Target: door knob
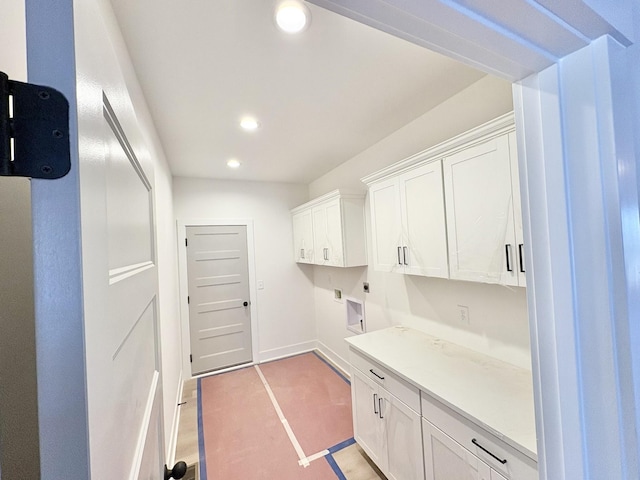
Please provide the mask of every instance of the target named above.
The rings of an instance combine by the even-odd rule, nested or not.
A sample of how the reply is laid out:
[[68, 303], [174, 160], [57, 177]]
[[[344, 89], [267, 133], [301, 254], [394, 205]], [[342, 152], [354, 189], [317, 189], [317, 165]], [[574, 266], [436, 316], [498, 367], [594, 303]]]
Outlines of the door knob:
[[185, 462], [181, 461], [179, 463], [178, 461], [170, 471], [165, 463], [165, 467], [164, 480], [169, 480], [172, 478], [177, 480], [183, 478], [187, 471], [187, 466]]
[[246, 301], [244, 301], [243, 304], [243, 306], [247, 307], [248, 306], [248, 302]]

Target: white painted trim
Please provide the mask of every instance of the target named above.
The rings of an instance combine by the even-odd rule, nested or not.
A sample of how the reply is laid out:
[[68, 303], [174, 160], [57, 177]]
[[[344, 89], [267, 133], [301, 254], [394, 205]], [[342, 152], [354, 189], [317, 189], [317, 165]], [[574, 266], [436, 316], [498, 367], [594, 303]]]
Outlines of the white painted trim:
[[441, 159], [443, 155], [450, 155], [454, 154], [460, 150], [468, 148], [476, 141], [484, 141], [504, 134], [515, 130], [514, 119], [514, 112], [509, 112], [434, 146], [430, 147], [407, 158], [384, 168], [362, 178], [361, 181], [367, 185], [380, 181], [399, 174], [423, 164]]
[[262, 363], [276, 360], [312, 351], [317, 348], [317, 343], [316, 339], [311, 341], [303, 342], [283, 347], [262, 351], [259, 353], [259, 362]]
[[241, 364], [217, 370], [206, 372], [192, 376], [192, 379], [200, 379], [221, 374], [243, 369], [247, 368], [252, 367], [258, 363], [254, 362], [249, 362], [247, 363]]
[[[139, 433], [133, 460], [132, 467], [129, 477], [130, 480], [138, 480], [144, 454], [145, 446], [156, 396], [158, 384], [160, 377], [160, 371], [155, 370], [152, 380], [142, 421], [141, 429]], [[158, 413], [162, 416], [162, 411]]]
[[350, 378], [350, 373], [351, 369], [349, 361], [344, 359], [334, 351], [322, 342], [318, 341], [318, 352], [323, 356], [339, 370], [348, 378]]
[[141, 273], [146, 270], [155, 266], [154, 262], [150, 261], [144, 262], [120, 268], [113, 269], [109, 271], [109, 285], [112, 285], [118, 282], [137, 274]]
[[180, 403], [181, 403], [184, 385], [183, 376], [183, 372], [179, 371], [178, 389], [174, 405], [174, 419], [172, 425], [170, 436], [170, 441], [167, 454], [167, 465], [175, 465], [176, 451], [178, 438], [181, 413]]
[[340, 198], [347, 199], [364, 199], [367, 192], [353, 189], [337, 189], [313, 199], [303, 204], [291, 209], [291, 215], [295, 214], [317, 205], [321, 204], [328, 201]]
[[181, 332], [182, 330], [183, 358], [182, 366], [183, 378], [188, 379], [194, 378], [189, 360], [190, 351], [189, 313], [187, 301], [188, 289], [187, 264], [187, 258], [185, 242], [187, 226], [247, 226], [247, 247], [250, 299], [252, 345], [252, 363], [256, 362], [259, 357], [259, 333], [258, 310], [258, 301], [255, 262], [255, 245], [253, 219], [239, 218], [220, 219], [195, 218], [193, 219], [177, 219], [177, 234], [179, 278]]

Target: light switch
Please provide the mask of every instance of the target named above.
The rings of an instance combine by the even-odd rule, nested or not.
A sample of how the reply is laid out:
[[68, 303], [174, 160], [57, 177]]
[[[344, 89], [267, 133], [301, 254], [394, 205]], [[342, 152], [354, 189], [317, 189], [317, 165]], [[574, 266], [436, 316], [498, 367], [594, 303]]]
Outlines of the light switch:
[[265, 289], [264, 288], [264, 281], [261, 280], [257, 282], [257, 286], [259, 290]]

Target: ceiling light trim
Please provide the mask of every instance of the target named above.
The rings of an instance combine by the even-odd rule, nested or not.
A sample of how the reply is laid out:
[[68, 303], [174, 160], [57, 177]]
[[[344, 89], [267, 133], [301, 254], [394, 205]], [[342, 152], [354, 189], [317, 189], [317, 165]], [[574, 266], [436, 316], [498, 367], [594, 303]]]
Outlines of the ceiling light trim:
[[285, 0], [278, 3], [276, 8], [274, 17], [276, 24], [281, 31], [291, 35], [300, 33], [307, 29], [311, 20], [311, 13], [307, 5], [302, 0]]

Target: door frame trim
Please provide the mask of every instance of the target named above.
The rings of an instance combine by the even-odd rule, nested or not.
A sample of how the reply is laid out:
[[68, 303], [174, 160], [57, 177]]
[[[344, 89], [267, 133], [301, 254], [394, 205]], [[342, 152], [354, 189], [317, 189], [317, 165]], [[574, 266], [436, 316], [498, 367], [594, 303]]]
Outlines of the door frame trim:
[[216, 219], [197, 218], [193, 219], [177, 219], [178, 266], [179, 286], [180, 321], [182, 338], [182, 375], [185, 380], [202, 376], [192, 374], [189, 358], [191, 352], [189, 326], [189, 315], [187, 299], [188, 291], [187, 260], [187, 254], [184, 240], [186, 236], [186, 228], [190, 226], [245, 226], [247, 230], [247, 255], [249, 282], [252, 349], [252, 361], [243, 365], [252, 365], [258, 363], [259, 359], [258, 339], [259, 341], [258, 327], [257, 289], [255, 265], [255, 253], [253, 219], [247, 218]]

